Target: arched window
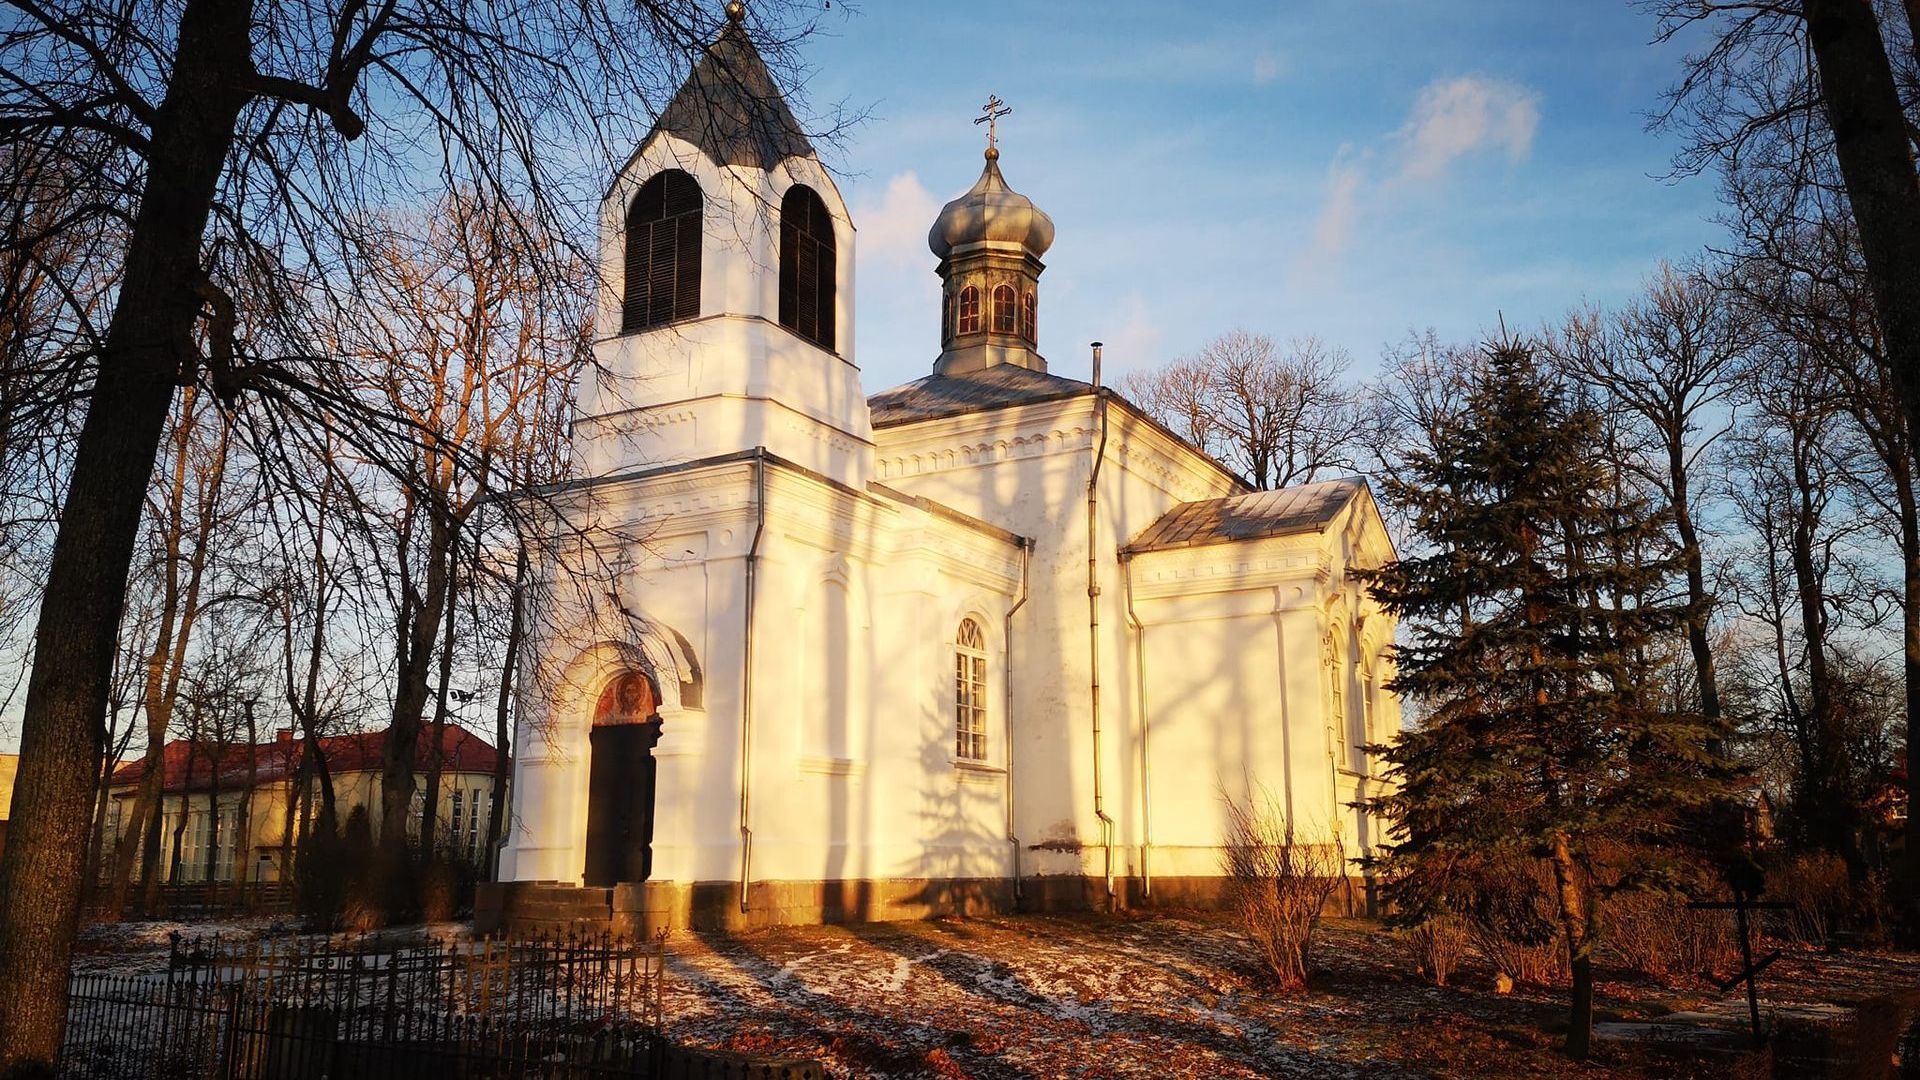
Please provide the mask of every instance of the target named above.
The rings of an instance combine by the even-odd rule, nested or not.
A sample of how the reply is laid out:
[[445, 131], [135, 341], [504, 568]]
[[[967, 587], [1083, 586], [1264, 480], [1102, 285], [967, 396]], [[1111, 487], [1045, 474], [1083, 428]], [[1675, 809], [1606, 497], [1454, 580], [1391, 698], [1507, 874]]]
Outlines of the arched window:
[[595, 727], [647, 722], [658, 712], [659, 696], [650, 678], [643, 673], [630, 671], [618, 677], [603, 690], [596, 705], [592, 722]]
[[1020, 333], [1030, 343], [1037, 343], [1037, 299], [1034, 292], [1028, 291], [1022, 296], [1020, 314]]
[[1360, 735], [1363, 741], [1356, 755], [1357, 770], [1371, 773], [1371, 753], [1365, 748], [1376, 743], [1375, 723], [1376, 719], [1376, 683], [1373, 671], [1367, 670], [1363, 676], [1362, 695], [1360, 703]]
[[1337, 741], [1337, 760], [1344, 765], [1349, 763], [1348, 746], [1349, 742], [1345, 706], [1347, 676], [1344, 669], [1344, 658], [1338, 645], [1330, 639], [1324, 651], [1325, 664], [1330, 674], [1330, 688], [1329, 719]]
[[987, 711], [986, 658], [984, 636], [978, 623], [971, 617], [960, 622], [955, 642], [955, 689], [956, 757], [965, 760], [981, 761], [987, 757], [986, 715]]
[[970, 284], [961, 290], [958, 301], [958, 334], [963, 335], [980, 332], [981, 326], [980, 301], [978, 288]]
[[835, 243], [832, 219], [820, 197], [809, 187], [796, 185], [788, 189], [781, 206], [781, 236], [779, 276], [779, 323], [832, 352], [836, 347], [835, 316]]
[[1013, 333], [1016, 323], [1016, 292], [1011, 286], [1003, 284], [995, 288], [993, 318], [995, 332], [1004, 333]]
[[700, 313], [700, 291], [702, 224], [702, 192], [696, 180], [684, 171], [668, 169], [648, 179], [630, 205], [626, 221], [625, 284], [622, 312], [622, 332], [632, 332], [684, 319], [696, 318]]

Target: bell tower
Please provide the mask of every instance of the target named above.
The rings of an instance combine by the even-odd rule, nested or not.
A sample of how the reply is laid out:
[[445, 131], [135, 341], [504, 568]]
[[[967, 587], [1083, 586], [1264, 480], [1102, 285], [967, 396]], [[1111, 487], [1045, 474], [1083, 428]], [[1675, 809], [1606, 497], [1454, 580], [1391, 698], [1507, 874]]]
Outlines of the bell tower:
[[929, 247], [939, 260], [936, 271], [942, 279], [941, 354], [935, 365], [935, 374], [956, 375], [1007, 364], [1045, 373], [1047, 364], [1037, 350], [1039, 275], [1046, 269], [1041, 259], [1054, 240], [1054, 223], [1029, 198], [1012, 190], [1001, 173], [994, 124], [1009, 110], [994, 96], [977, 121], [990, 125], [983, 172], [971, 189], [944, 207], [929, 232]]
[[595, 314], [595, 369], [579, 387], [575, 454], [589, 476], [683, 464], [759, 448], [850, 486], [863, 487], [871, 474], [871, 426], [854, 359], [854, 229], [842, 197], [783, 98], [751, 37], [743, 4], [728, 3], [720, 30], [605, 196], [600, 213], [601, 292]]

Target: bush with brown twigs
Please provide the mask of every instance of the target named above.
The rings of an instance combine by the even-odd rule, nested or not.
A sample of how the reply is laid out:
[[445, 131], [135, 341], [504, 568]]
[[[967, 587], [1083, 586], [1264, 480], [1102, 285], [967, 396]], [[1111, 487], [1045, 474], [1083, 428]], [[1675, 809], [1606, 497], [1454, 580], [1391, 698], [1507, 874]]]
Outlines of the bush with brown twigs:
[[1398, 935], [1399, 941], [1414, 964], [1416, 971], [1437, 986], [1444, 987], [1451, 973], [1469, 950], [1469, 931], [1465, 920], [1453, 915], [1433, 915], [1412, 926], [1401, 930]]
[[1540, 986], [1563, 985], [1570, 977], [1570, 963], [1560, 925], [1549, 871], [1542, 860], [1515, 858], [1491, 861], [1474, 872], [1471, 885], [1465, 890], [1471, 899], [1466, 915], [1469, 938], [1475, 950], [1512, 983]]
[[1739, 967], [1739, 947], [1731, 911], [1692, 909], [1684, 897], [1658, 891], [1628, 890], [1615, 893], [1604, 903], [1602, 950], [1614, 962], [1666, 984], [1699, 977], [1723, 977]]
[[1770, 935], [1783, 940], [1816, 947], [1825, 947], [1831, 942], [1834, 932], [1844, 924], [1855, 902], [1845, 862], [1838, 856], [1824, 851], [1804, 851], [1780, 858], [1766, 869], [1765, 895], [1771, 900], [1793, 904], [1793, 909], [1770, 912], [1765, 926]]
[[1304, 989], [1310, 973], [1312, 943], [1326, 902], [1344, 878], [1346, 859], [1337, 834], [1318, 842], [1303, 842], [1273, 799], [1263, 792], [1242, 802], [1227, 797], [1228, 833], [1224, 856], [1229, 900], [1279, 988], [1288, 991]]

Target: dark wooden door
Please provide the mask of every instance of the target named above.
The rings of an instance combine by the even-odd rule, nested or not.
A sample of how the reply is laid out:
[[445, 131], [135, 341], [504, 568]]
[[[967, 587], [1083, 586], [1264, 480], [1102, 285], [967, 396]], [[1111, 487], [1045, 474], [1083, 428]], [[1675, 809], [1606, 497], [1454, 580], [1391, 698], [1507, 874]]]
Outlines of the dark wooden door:
[[655, 690], [645, 675], [633, 672], [611, 683], [598, 701], [590, 735], [590, 763], [584, 880], [589, 887], [645, 881], [650, 876], [656, 765], [652, 752], [662, 733]]

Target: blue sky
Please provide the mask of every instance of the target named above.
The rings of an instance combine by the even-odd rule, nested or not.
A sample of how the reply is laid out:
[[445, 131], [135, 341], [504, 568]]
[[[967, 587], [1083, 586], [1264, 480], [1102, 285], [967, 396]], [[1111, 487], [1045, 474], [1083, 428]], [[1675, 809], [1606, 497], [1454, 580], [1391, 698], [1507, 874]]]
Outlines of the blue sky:
[[1651, 47], [1652, 21], [1622, 0], [1347, 0], [1343, 2], [935, 4], [869, 1], [823, 13], [822, 33], [805, 43], [807, 106], [871, 108], [872, 118], [821, 154], [837, 172], [859, 230], [857, 354], [870, 392], [926, 373], [937, 350], [937, 285], [924, 234], [939, 206], [972, 184], [980, 169], [984, 133], [969, 122], [990, 92], [1015, 107], [999, 127], [1007, 180], [1054, 216], [1059, 233], [1042, 280], [1042, 348], [1055, 372], [1085, 377], [1087, 341], [1104, 339], [1113, 372], [1164, 362], [1235, 326], [1283, 337], [1315, 334], [1350, 351], [1357, 374], [1373, 371], [1383, 345], [1430, 326], [1449, 339], [1475, 339], [1503, 314], [1509, 326], [1531, 326], [1585, 298], [1608, 303], [1630, 294], [1659, 258], [1684, 259], [1718, 237], [1712, 179], [1663, 180], [1676, 142], [1643, 129], [1679, 64], [1677, 47]]

